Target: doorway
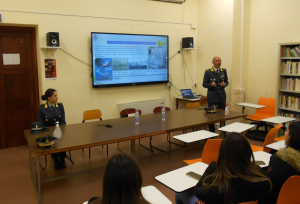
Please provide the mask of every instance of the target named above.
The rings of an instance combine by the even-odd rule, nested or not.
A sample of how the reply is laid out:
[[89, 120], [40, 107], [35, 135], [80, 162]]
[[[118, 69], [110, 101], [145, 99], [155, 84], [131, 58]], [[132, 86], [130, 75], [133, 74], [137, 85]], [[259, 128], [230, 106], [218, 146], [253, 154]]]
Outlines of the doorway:
[[35, 121], [37, 121], [37, 111], [39, 103], [37, 57], [35, 28], [31, 27], [20, 27], [0, 26], [0, 148], [5, 148], [19, 146], [27, 144], [23, 131], [30, 128], [30, 124]]

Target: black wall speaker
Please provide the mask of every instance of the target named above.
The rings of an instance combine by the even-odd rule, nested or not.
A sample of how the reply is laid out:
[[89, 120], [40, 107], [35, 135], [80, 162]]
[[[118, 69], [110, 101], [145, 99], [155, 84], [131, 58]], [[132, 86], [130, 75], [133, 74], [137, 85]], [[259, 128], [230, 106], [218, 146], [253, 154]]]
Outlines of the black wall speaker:
[[59, 47], [59, 33], [57, 32], [49, 32], [46, 34], [47, 42], [47, 46], [58, 47]]
[[182, 48], [194, 48], [193, 37], [185, 37], [187, 38], [182, 38]]

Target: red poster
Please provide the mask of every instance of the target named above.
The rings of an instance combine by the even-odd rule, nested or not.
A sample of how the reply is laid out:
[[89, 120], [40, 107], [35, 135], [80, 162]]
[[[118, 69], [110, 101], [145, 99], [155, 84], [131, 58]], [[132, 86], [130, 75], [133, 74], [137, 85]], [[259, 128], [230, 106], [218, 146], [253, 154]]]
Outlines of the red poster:
[[56, 71], [56, 59], [45, 59], [45, 78], [49, 80], [55, 80], [57, 76]]

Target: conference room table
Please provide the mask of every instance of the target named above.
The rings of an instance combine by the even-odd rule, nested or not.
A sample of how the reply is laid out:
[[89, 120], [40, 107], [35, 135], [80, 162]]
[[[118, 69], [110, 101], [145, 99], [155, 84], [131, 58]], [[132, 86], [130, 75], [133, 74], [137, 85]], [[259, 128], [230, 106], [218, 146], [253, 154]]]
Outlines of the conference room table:
[[[46, 182], [54, 180], [56, 178], [51, 178], [41, 179], [40, 174], [40, 167], [39, 157], [50, 154], [74, 150], [96, 146], [131, 140], [131, 151], [135, 152], [135, 139], [157, 135], [197, 127], [239, 118], [245, 117], [247, 115], [231, 111], [229, 115], [225, 115], [225, 111], [219, 108], [217, 114], [210, 114], [196, 108], [189, 109], [180, 109], [166, 112], [166, 121], [161, 121], [161, 113], [157, 113], [141, 115], [139, 125], [136, 125], [134, 117], [112, 119], [94, 122], [73, 124], [62, 126], [60, 126], [62, 133], [62, 139], [55, 140], [55, 144], [53, 148], [49, 149], [41, 149], [38, 145], [35, 140], [40, 137], [53, 134], [55, 127], [49, 127], [49, 131], [44, 132], [40, 134], [31, 134], [31, 130], [25, 130], [24, 134], [27, 140], [29, 150], [30, 166], [31, 175], [38, 201], [38, 203], [41, 203], [41, 182]], [[105, 127], [106, 123], [112, 126], [112, 128]]]

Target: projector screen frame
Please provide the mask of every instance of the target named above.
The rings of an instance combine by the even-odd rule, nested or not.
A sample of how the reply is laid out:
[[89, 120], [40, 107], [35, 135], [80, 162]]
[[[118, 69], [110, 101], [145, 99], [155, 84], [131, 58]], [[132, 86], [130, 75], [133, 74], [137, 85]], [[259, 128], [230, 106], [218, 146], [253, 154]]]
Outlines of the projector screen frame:
[[[91, 49], [92, 69], [92, 87], [95, 88], [102, 88], [119, 87], [130, 86], [148, 85], [163, 84], [167, 84], [169, 81], [169, 35], [163, 35], [147, 34], [143, 34], [123, 33], [119, 33], [101, 32], [91, 32]], [[166, 80], [160, 81], [139, 82], [122, 83], [112, 84], [96, 84], [94, 83], [95, 79], [95, 75], [94, 70], [95, 70], [94, 66], [94, 62], [93, 41], [93, 34], [104, 34], [121, 35], [140, 36], [149, 36], [166, 37], [167, 39], [167, 76]]]

